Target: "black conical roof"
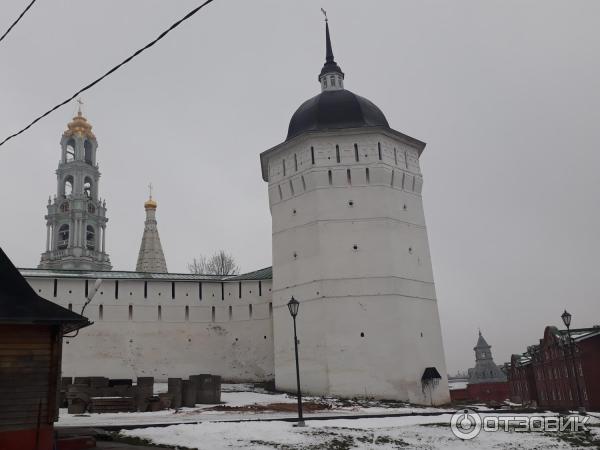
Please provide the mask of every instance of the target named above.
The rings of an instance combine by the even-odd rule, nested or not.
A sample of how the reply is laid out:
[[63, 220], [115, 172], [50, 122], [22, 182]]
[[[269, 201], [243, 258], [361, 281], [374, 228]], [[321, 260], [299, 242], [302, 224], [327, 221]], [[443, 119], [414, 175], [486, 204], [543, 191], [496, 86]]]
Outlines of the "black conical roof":
[[0, 323], [19, 324], [63, 325], [67, 332], [84, 327], [90, 324], [87, 318], [42, 298], [38, 296], [0, 247]]

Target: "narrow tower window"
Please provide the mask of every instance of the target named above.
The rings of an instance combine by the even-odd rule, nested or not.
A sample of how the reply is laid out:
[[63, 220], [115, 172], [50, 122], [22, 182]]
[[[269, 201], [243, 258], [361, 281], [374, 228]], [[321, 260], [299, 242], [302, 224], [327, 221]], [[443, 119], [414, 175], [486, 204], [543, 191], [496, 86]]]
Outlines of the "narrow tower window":
[[89, 289], [89, 280], [85, 280], [85, 292], [84, 294], [86, 298], [88, 297]]
[[330, 169], [328, 172], [328, 179], [329, 185], [330, 185], [334, 184], [331, 182], [333, 181], [332, 178], [332, 172]]
[[176, 282], [172, 282], [171, 285], [171, 298], [174, 299], [175, 299], [176, 290], [175, 283]]
[[146, 300], [148, 293], [148, 282], [146, 281], [144, 281], [144, 297]]
[[262, 296], [262, 282], [260, 281], [258, 282], [259, 296]]
[[282, 192], [281, 185], [278, 185], [278, 190], [279, 198], [281, 201], [283, 197]]
[[358, 146], [355, 142], [354, 146], [355, 156], [355, 161], [358, 162], [359, 162], [359, 153]]
[[119, 281], [117, 281], [119, 280], [115, 281], [115, 299], [118, 299], [119, 297]]
[[295, 171], [298, 171], [298, 165], [297, 154], [294, 154], [294, 165]]
[[286, 176], [286, 163], [285, 159], [282, 159], [283, 176]]
[[381, 160], [382, 160], [382, 151], [381, 144], [382, 143], [378, 142], [378, 159]]
[[253, 308], [252, 304], [249, 304], [249, 318], [252, 319], [253, 313]]
[[86, 230], [86, 246], [88, 250], [95, 250], [95, 231], [92, 225], [87, 225]]
[[366, 168], [366, 183], [369, 184], [370, 184], [370, 173], [369, 168]]
[[306, 184], [304, 176], [302, 174], [301, 179], [303, 191], [306, 191]]
[[394, 183], [395, 172], [396, 171], [392, 170], [391, 179], [390, 185], [393, 187]]
[[90, 141], [86, 140], [84, 143], [84, 158], [85, 162], [89, 164], [93, 164], [92, 151], [92, 145]]
[[73, 177], [70, 175], [65, 178], [64, 183], [63, 190], [63, 194], [66, 198], [67, 197], [71, 195], [73, 191], [74, 182]]
[[273, 315], [273, 309], [272, 302], [270, 302], [269, 305], [269, 317], [272, 317]]
[[64, 224], [59, 227], [58, 234], [58, 243], [57, 248], [60, 249], [65, 249], [68, 247], [69, 241], [69, 224]]
[[202, 299], [203, 294], [202, 293], [202, 282], [199, 282], [199, 287], [198, 285], [199, 291], [198, 289], [199, 297], [200, 302]]
[[394, 153], [395, 165], [398, 165], [397, 153], [397, 149], [395, 147], [394, 149]]
[[242, 297], [242, 282], [239, 282], [238, 287], [238, 295], [241, 300]]
[[162, 319], [162, 306], [160, 305], [158, 305], [157, 312], [158, 316], [157, 314], [157, 317], [160, 322]]
[[56, 279], [54, 279], [53, 286], [53, 296], [56, 297], [57, 297], [58, 280]]
[[211, 321], [214, 322], [215, 322], [216, 316], [216, 308], [213, 306], [211, 309]]
[[341, 157], [340, 152], [339, 145], [336, 145], [336, 159], [337, 163], [340, 163], [341, 161]]
[[83, 192], [85, 197], [88, 198], [88, 199], [92, 197], [92, 182], [91, 178], [87, 177], [86, 177], [84, 181]]
[[75, 158], [75, 142], [72, 138], [67, 142], [66, 147], [65, 159], [67, 163], [68, 162], [73, 161]]
[[130, 321], [133, 320], [133, 306], [131, 305], [129, 305], [128, 310], [128, 318]]
[[231, 304], [228, 308], [228, 316], [230, 322], [232, 319], [232, 307]]
[[290, 178], [289, 183], [291, 194], [293, 197], [295, 194], [293, 183], [291, 179]]
[[405, 166], [408, 170], [409, 167], [408, 160], [408, 154], [406, 150], [404, 152]]
[[347, 169], [347, 181], [348, 185], [352, 185], [351, 172], [351, 170], [349, 169]]
[[314, 166], [315, 163], [315, 157], [314, 148], [315, 147], [311, 146], [311, 161]]
[[99, 320], [103, 320], [103, 305], [99, 305], [98, 312], [98, 314]]
[[189, 321], [189, 306], [186, 305], [185, 308], [185, 320], [188, 321]]

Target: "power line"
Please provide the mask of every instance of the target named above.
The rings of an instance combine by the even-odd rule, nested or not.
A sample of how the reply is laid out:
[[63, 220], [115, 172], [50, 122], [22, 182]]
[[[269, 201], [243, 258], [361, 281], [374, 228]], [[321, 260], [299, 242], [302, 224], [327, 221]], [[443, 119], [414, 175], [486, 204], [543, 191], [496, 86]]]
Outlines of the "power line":
[[109, 70], [104, 74], [87, 85], [77, 91], [69, 97], [33, 120], [33, 121], [19, 131], [5, 138], [0, 144], [1, 146], [11, 139], [18, 136], [27, 130], [39, 121], [47, 116], [56, 110], [70, 102], [82, 93], [88, 90], [129, 62], [143, 52], [154, 45], [182, 23], [190, 18], [205, 6], [213, 2], [215, 0], [207, 0], [199, 6], [193, 9], [183, 17], [174, 23], [167, 29], [161, 33], [158, 37], [143, 47], [139, 49], [120, 63]]
[[37, 0], [32, 0], [28, 5], [18, 17], [10, 26], [7, 30], [0, 38], [0, 42], [3, 40], [16, 25], [27, 12], [35, 2]]

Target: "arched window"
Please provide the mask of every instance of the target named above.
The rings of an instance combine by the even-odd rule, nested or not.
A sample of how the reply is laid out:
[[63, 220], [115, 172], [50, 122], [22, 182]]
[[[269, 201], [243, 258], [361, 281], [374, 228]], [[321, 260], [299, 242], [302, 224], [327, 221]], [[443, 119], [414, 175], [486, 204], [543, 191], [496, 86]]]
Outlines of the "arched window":
[[84, 181], [84, 185], [83, 188], [84, 194], [87, 198], [91, 198], [92, 196], [92, 180], [88, 177], [86, 177]]
[[58, 231], [58, 243], [57, 248], [60, 249], [65, 249], [68, 247], [69, 237], [69, 224], [65, 224], [61, 225]]
[[63, 212], [68, 212], [69, 210], [69, 203], [68, 201], [64, 201], [60, 206], [60, 211]]
[[91, 165], [93, 164], [93, 149], [92, 145], [90, 141], [86, 140], [84, 143], [84, 158], [85, 162]]
[[86, 230], [86, 245], [88, 250], [94, 250], [95, 248], [95, 231], [92, 225], [87, 225]]
[[65, 159], [67, 163], [68, 162], [73, 161], [75, 158], [75, 142], [72, 138], [67, 142], [66, 147]]
[[74, 183], [73, 177], [70, 175], [64, 179], [63, 193], [65, 197], [72, 195]]
[[88, 205], [87, 209], [89, 213], [94, 214], [96, 210], [95, 206], [91, 203], [88, 203]]

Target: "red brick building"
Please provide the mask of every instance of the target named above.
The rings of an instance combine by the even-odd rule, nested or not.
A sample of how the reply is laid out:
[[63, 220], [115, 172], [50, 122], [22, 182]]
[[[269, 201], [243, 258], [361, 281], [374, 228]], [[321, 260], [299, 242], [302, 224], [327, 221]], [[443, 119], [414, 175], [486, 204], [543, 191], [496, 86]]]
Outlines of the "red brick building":
[[567, 330], [560, 330], [553, 326], [547, 326], [540, 344], [529, 347], [525, 355], [513, 355], [509, 370], [510, 395], [516, 400], [521, 399], [525, 402], [537, 402], [538, 406], [556, 409], [576, 409], [581, 405], [590, 410], [600, 410], [600, 387], [598, 383], [600, 376], [600, 327], [577, 329], [570, 330], [574, 346], [569, 345]]
[[510, 400], [516, 403], [521, 403], [525, 405], [537, 406], [538, 402], [537, 390], [535, 380], [532, 361], [530, 355], [517, 355], [513, 354], [511, 357], [511, 362], [507, 364], [507, 368], [509, 391], [509, 396]]

